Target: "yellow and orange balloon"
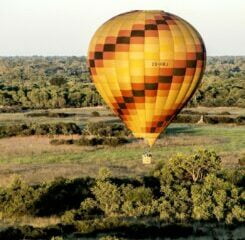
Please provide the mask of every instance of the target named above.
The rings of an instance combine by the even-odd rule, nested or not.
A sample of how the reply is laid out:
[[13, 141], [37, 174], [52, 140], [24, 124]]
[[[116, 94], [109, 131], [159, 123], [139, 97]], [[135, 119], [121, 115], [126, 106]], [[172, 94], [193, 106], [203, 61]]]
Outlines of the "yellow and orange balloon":
[[206, 58], [205, 46], [200, 35], [189, 23], [177, 16], [163, 11], [133, 11], [127, 13], [121, 14], [111, 19], [102, 25], [95, 33], [90, 43], [88, 54], [88, 64], [93, 81], [98, 91], [109, 106], [122, 120], [133, 133], [137, 137], [144, 138], [151, 147], [161, 132], [169, 125], [172, 120], [184, 106], [194, 93], [202, 77], [204, 70]]

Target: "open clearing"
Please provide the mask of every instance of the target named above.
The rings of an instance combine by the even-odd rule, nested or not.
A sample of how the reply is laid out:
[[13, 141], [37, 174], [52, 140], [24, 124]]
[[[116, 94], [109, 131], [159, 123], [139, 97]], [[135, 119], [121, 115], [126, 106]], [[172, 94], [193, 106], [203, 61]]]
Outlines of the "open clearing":
[[[240, 126], [228, 124], [209, 125], [183, 124], [172, 123], [151, 150], [153, 157], [153, 165], [143, 165], [141, 160], [142, 154], [149, 150], [146, 144], [141, 140], [135, 140], [128, 144], [116, 147], [101, 146], [95, 147], [87, 147], [72, 145], [64, 145], [54, 146], [49, 143], [51, 138], [47, 136], [12, 137], [0, 139], [0, 186], [8, 184], [15, 175], [20, 176], [28, 182], [33, 183], [52, 180], [57, 177], [66, 177], [71, 178], [83, 176], [96, 176], [99, 168], [104, 167], [110, 168], [113, 174], [117, 176], [139, 176], [147, 174], [159, 161], [164, 161], [173, 155], [179, 152], [190, 153], [195, 149], [201, 147], [215, 150], [222, 158], [223, 165], [227, 167], [234, 167], [238, 165], [238, 161], [245, 153], [245, 126]], [[73, 122], [81, 126], [89, 122], [99, 121], [112, 122], [119, 121], [117, 117], [113, 116], [109, 110], [103, 107], [93, 107], [91, 108], [81, 108], [59, 109], [47, 110], [52, 113], [69, 113], [68, 117], [53, 117], [41, 116], [31, 117], [27, 114], [31, 112], [21, 113], [6, 113], [0, 114], [0, 125], [13, 125], [19, 123], [31, 123]], [[227, 112], [231, 115], [245, 115], [245, 109], [241, 108], [229, 108], [225, 107], [217, 108], [212, 108], [199, 107], [199, 108], [187, 109], [197, 112], [212, 114], [214, 115]], [[80, 136], [59, 136], [56, 138], [77, 138]], [[30, 113], [37, 113], [44, 112], [44, 110], [35, 110]], [[99, 113], [98, 117], [92, 116], [94, 111]]]
[[[214, 150], [221, 156], [224, 166], [231, 167], [237, 166], [239, 160], [245, 153], [245, 141], [241, 141], [245, 135], [245, 126], [221, 125], [206, 125], [184, 124], [171, 124], [151, 150], [154, 161], [152, 165], [143, 165], [141, 159], [142, 154], [148, 150], [147, 145], [141, 140], [136, 140], [129, 144], [116, 147], [98, 146], [100, 147], [87, 147], [72, 145], [64, 145], [54, 146], [49, 143], [50, 138], [46, 136], [14, 137], [0, 139], [0, 185], [6, 185], [12, 180], [13, 176], [19, 175], [28, 182], [33, 183], [52, 180], [57, 177], [65, 177], [72, 178], [82, 176], [95, 176], [100, 167], [109, 167], [116, 176], [139, 176], [147, 173], [160, 161], [164, 161], [172, 155], [178, 152], [190, 153], [197, 148], [202, 147]], [[70, 136], [58, 136], [62, 139]], [[74, 139], [79, 136], [73, 136]]]

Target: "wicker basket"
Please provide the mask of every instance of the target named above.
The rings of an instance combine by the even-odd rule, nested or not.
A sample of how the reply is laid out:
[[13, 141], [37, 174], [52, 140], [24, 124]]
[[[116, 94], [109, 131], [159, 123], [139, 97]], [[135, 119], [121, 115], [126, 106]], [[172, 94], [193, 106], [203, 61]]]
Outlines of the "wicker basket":
[[142, 155], [142, 160], [143, 164], [151, 164], [152, 162], [152, 154], [148, 153], [146, 153]]

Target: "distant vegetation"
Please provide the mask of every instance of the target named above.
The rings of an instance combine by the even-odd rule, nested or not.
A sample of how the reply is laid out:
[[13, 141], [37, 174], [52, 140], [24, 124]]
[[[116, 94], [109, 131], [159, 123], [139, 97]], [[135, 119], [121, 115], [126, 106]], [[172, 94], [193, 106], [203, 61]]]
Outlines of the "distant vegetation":
[[6, 137], [19, 136], [43, 135], [58, 135], [81, 134], [81, 128], [74, 123], [68, 122], [69, 123], [61, 122], [59, 123], [33, 123], [29, 124], [23, 123], [24, 124], [6, 125], [0, 126], [0, 138]]
[[[241, 139], [244, 129], [245, 118], [244, 114], [245, 100], [245, 57], [209, 57], [203, 82], [188, 105], [195, 108], [185, 108], [151, 151], [154, 156], [153, 165], [141, 165], [139, 159], [146, 146], [140, 141], [136, 141], [130, 132], [108, 109], [99, 107], [86, 109], [81, 107], [98, 106], [104, 104], [89, 76], [85, 57], [0, 57], [0, 138], [1, 144], [0, 162], [11, 165], [0, 169], [1, 180], [0, 189], [0, 239], [8, 240], [21, 239], [97, 239], [106, 240], [176, 238], [207, 238], [215, 239], [221, 235], [234, 240], [244, 229], [245, 216], [244, 205], [244, 143]], [[18, 176], [8, 185], [14, 172], [23, 177], [28, 183]], [[213, 150], [199, 149], [199, 146], [219, 151], [219, 156]], [[97, 175], [97, 171], [102, 165], [110, 168], [111, 172], [103, 167]], [[228, 125], [211, 126], [207, 124], [223, 123]], [[221, 157], [223, 166], [232, 166], [232, 168], [222, 168]], [[14, 169], [11, 162], [19, 166]], [[54, 178], [57, 176], [66, 176], [66, 178]], [[197, 122], [205, 125], [192, 125]], [[204, 105], [209, 108], [197, 108]], [[228, 108], [210, 108], [226, 106]], [[34, 135], [38, 137], [22, 137]], [[41, 221], [49, 223], [43, 225]]]
[[91, 83], [85, 61], [85, 57], [2, 57], [0, 60], [0, 106], [20, 106], [24, 108], [38, 109], [70, 107], [81, 107], [102, 105], [101, 99], [95, 88]]
[[[237, 227], [245, 221], [245, 213], [243, 208], [244, 198], [244, 170], [240, 169], [232, 170], [222, 169], [220, 157], [214, 152], [202, 149], [187, 155], [178, 154], [158, 166], [147, 176], [140, 178], [118, 178], [112, 177], [108, 169], [103, 168], [96, 179], [90, 178], [83, 178], [70, 180], [64, 179], [58, 179], [52, 182], [32, 186], [28, 185], [19, 179], [15, 179], [10, 186], [0, 189], [0, 216], [5, 219], [24, 216], [43, 217], [59, 216], [61, 223], [47, 228], [35, 228], [28, 226], [6, 229], [0, 233], [0, 238], [5, 240], [26, 238], [31, 239], [39, 239], [47, 237], [65, 235], [74, 232], [80, 237], [92, 237], [96, 239], [103, 234], [130, 239], [154, 239], [158, 237], [171, 237], [204, 236], [215, 237], [215, 229], [205, 231], [205, 226], [210, 223], [215, 224], [215, 228], [219, 228], [219, 224], [225, 223], [231, 227], [223, 228], [223, 234], [227, 231], [231, 231]], [[188, 224], [196, 223], [202, 223], [199, 228]], [[231, 232], [230, 238], [233, 239]]]
[[195, 106], [205, 106], [209, 107], [228, 106], [245, 107], [245, 57], [209, 57], [207, 63], [205, 74], [201, 85], [192, 99], [191, 104]]
[[[87, 67], [85, 57], [0, 57], [0, 106], [5, 107], [15, 107], [33, 109], [62, 108], [65, 107], [78, 107], [95, 106], [103, 104], [102, 100], [91, 81]], [[191, 106], [230, 106], [245, 107], [245, 57], [209, 57], [208, 59], [206, 72], [201, 86], [189, 104]]]
[[78, 139], [53, 139], [49, 142], [54, 145], [69, 144], [75, 144], [81, 146], [91, 146], [104, 145], [115, 146], [128, 143], [130, 142], [129, 136], [131, 136], [132, 137], [129, 131], [124, 125], [120, 124], [107, 124], [102, 122], [99, 122], [95, 123], [90, 123], [85, 126], [81, 131], [81, 135], [83, 135]]

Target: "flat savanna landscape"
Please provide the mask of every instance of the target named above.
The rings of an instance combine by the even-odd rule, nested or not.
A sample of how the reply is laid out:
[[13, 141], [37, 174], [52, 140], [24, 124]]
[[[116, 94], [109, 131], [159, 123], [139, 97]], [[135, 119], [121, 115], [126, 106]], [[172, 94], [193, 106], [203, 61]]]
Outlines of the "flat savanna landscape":
[[[91, 80], [86, 64], [86, 57], [0, 57], [0, 240], [29, 239], [65, 240], [84, 239], [102, 240], [153, 239], [244, 239], [245, 234], [244, 188], [245, 142], [245, 58], [237, 56], [208, 57], [206, 70], [202, 82], [188, 104], [161, 135], [151, 149], [142, 139], [136, 139], [120, 120], [106, 106]], [[152, 152], [152, 164], [143, 164], [142, 154]]]
[[[239, 166], [239, 159], [244, 158], [245, 150], [245, 142], [243, 136], [245, 136], [245, 126], [234, 124], [222, 124], [172, 123], [160, 137], [152, 148], [148, 149], [147, 145], [143, 140], [133, 139], [128, 143], [114, 147], [101, 145], [97, 146], [80, 146], [72, 144], [53, 145], [49, 143], [53, 139], [78, 139], [79, 135], [75, 134], [63, 135], [49, 135], [19, 136], [7, 137], [0, 139], [0, 186], [6, 185], [12, 181], [13, 177], [19, 176], [29, 183], [37, 183], [45, 181], [50, 181], [58, 177], [74, 178], [88, 176], [95, 177], [101, 167], [108, 167], [115, 176], [129, 177], [142, 176], [150, 172], [159, 162], [163, 162], [178, 152], [189, 153], [198, 148], [205, 148], [210, 150], [214, 150], [221, 156], [223, 166], [233, 168]], [[67, 117], [47, 116], [40, 116], [43, 110], [36, 110], [18, 113], [2, 113], [0, 116], [0, 126], [27, 123], [40, 123], [73, 122], [82, 127], [91, 122], [101, 122], [112, 123], [121, 122], [118, 118], [112, 115], [111, 112], [104, 107], [89, 107], [87, 108], [77, 108], [57, 109], [49, 110], [48, 113], [67, 113]], [[241, 116], [245, 114], [245, 108], [236, 108], [222, 107], [216, 108], [198, 107], [200, 108], [186, 109], [184, 111], [191, 111], [200, 112], [200, 119], [203, 113], [210, 115], [229, 114], [230, 117]], [[142, 165], [142, 154], [150, 150], [153, 156], [153, 163], [150, 165]], [[98, 112], [97, 116], [92, 115], [94, 112]]]

